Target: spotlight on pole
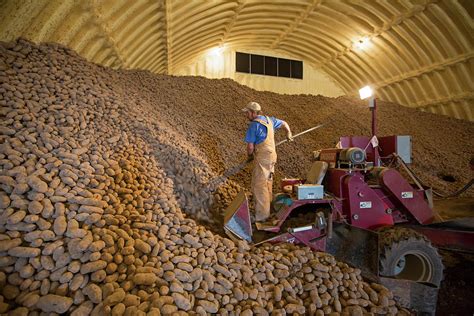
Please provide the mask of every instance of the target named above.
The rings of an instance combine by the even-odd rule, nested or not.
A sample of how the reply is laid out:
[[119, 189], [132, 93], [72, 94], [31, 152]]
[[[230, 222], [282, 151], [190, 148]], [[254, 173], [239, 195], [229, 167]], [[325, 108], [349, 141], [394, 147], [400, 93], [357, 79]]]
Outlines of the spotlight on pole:
[[376, 136], [376, 100], [374, 90], [372, 87], [368, 86], [364, 86], [363, 88], [359, 89], [359, 94], [361, 99], [363, 100], [368, 99], [368, 105], [372, 112], [372, 136]]
[[359, 94], [362, 101], [363, 100], [373, 96], [373, 89], [369, 86], [365, 86], [359, 90]]
[[380, 166], [379, 154], [378, 149], [378, 142], [376, 134], [377, 133], [376, 118], [376, 100], [375, 93], [373, 88], [369, 86], [364, 86], [363, 88], [359, 89], [359, 93], [361, 100], [368, 99], [368, 105], [371, 111], [372, 121], [372, 126], [371, 124], [372, 132], [372, 137], [370, 142], [374, 148], [375, 161], [375, 165]]

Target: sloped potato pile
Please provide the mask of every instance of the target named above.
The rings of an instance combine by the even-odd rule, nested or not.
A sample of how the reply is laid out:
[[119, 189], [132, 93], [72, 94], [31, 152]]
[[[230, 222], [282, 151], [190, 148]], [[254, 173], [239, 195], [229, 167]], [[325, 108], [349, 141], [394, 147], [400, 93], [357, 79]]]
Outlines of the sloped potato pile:
[[[289, 245], [251, 248], [244, 242], [236, 243], [213, 233], [185, 216], [183, 208], [197, 217], [207, 212], [211, 199], [205, 185], [214, 175], [203, 159], [201, 150], [159, 116], [151, 104], [134, 102], [135, 97], [119, 84], [120, 73], [87, 62], [71, 51], [55, 44], [36, 45], [24, 40], [0, 44], [0, 166], [0, 312], [15, 315], [38, 315], [42, 312], [77, 315], [174, 315], [235, 314], [248, 315], [327, 314], [400, 313], [390, 292], [380, 285], [363, 282], [359, 270], [352, 268], [328, 255]], [[236, 184], [226, 184], [229, 192], [236, 189]]]
[[[324, 148], [333, 148], [341, 136], [360, 135], [370, 136], [371, 130], [371, 113], [365, 100], [348, 97], [331, 98], [322, 96], [304, 95], [285, 95], [263, 91], [257, 91], [228, 79], [211, 80], [203, 77], [176, 77], [161, 75], [155, 75], [145, 71], [122, 71], [118, 82], [136, 102], [154, 104], [160, 115], [166, 117], [166, 121], [174, 125], [174, 129], [186, 134], [187, 138], [202, 149], [209, 165], [219, 173], [236, 165], [245, 158], [245, 145], [243, 141], [248, 121], [240, 111], [249, 101], [256, 101], [261, 104], [265, 114], [275, 116], [288, 122], [294, 134], [324, 122], [324, 127], [299, 137], [292, 143], [288, 143], [277, 147], [278, 161], [276, 167], [274, 186], [278, 187], [279, 179], [286, 177], [304, 177], [311, 166], [312, 151]], [[452, 193], [462, 187], [472, 179], [469, 162], [474, 156], [474, 147], [471, 142], [474, 131], [474, 122], [467, 121], [430, 113], [388, 102], [377, 100], [377, 136], [398, 135], [412, 135], [412, 168], [423, 183], [434, 188], [440, 193]], [[250, 187], [250, 167], [241, 172], [232, 177], [233, 181], [246, 188]], [[462, 195], [474, 197], [474, 189], [471, 188]], [[280, 141], [285, 135], [284, 131], [277, 131], [276, 137]]]

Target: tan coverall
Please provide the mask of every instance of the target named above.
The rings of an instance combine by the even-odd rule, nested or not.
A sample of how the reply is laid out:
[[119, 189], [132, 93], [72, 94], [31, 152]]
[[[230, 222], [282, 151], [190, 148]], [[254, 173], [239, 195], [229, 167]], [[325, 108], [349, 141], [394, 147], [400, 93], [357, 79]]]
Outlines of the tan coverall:
[[270, 207], [272, 196], [272, 188], [274, 168], [277, 160], [274, 138], [274, 133], [273, 124], [269, 117], [266, 117], [268, 123], [260, 119], [254, 119], [254, 121], [259, 122], [267, 128], [267, 135], [265, 140], [261, 143], [255, 145], [254, 156], [254, 167], [252, 175], [251, 186], [252, 192], [254, 196], [255, 206], [255, 217], [256, 221], [265, 221], [270, 215]]

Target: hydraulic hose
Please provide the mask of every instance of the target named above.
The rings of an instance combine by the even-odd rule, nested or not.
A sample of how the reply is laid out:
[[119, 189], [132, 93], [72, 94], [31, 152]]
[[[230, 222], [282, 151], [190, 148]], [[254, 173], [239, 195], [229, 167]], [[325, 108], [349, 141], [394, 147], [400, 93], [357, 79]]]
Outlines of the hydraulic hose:
[[[468, 183], [458, 190], [450, 194], [445, 194], [435, 191], [434, 189], [432, 190], [433, 194], [441, 198], [450, 198], [459, 196], [461, 194], [467, 190], [473, 185], [474, 181], [474, 179], [471, 179]], [[411, 174], [414, 178], [414, 180], [418, 181], [420, 183], [424, 186], [425, 186], [421, 180], [405, 162], [398, 155], [394, 154], [395, 156], [398, 160]]]

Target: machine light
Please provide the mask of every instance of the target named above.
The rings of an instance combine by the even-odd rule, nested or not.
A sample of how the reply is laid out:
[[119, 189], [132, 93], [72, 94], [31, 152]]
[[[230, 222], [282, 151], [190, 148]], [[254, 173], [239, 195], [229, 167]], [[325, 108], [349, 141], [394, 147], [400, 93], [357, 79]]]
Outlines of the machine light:
[[369, 86], [365, 86], [359, 90], [359, 94], [362, 101], [363, 100], [373, 96], [373, 89]]

